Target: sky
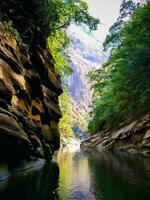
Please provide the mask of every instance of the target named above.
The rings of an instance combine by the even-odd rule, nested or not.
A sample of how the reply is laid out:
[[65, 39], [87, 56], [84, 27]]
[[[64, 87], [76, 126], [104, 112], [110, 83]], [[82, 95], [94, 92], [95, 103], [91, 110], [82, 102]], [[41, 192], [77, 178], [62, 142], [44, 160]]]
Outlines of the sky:
[[117, 19], [119, 15], [119, 11], [122, 0], [84, 0], [88, 3], [89, 7], [89, 13], [94, 17], [99, 18], [100, 22], [101, 22], [99, 26], [97, 31], [93, 31], [91, 35], [93, 36], [91, 37], [83, 31], [83, 27], [77, 26], [74, 24], [73, 23], [69, 29], [70, 34], [75, 36], [78, 35], [78, 37], [80, 40], [88, 45], [92, 45], [91, 44], [95, 45], [94, 41], [98, 42], [99, 45], [102, 45], [108, 33], [109, 29], [111, 26]]
[[122, 0], [86, 0], [89, 6], [89, 13], [93, 16], [100, 19], [101, 24], [99, 26], [98, 30], [94, 32], [95, 37], [101, 42], [103, 42], [107, 34], [110, 27], [116, 20], [119, 15], [119, 10]]
[[[83, 31], [83, 27], [79, 27], [74, 24], [70, 27], [69, 31], [71, 34], [72, 35], [78, 35], [78, 38], [85, 43], [90, 45], [93, 43], [95, 46], [94, 41], [98, 41], [99, 46], [100, 45], [102, 45], [109, 31], [109, 29], [117, 19], [119, 15], [120, 6], [122, 2], [122, 0], [84, 0], [88, 3], [89, 7], [89, 13], [94, 17], [99, 18], [100, 22], [101, 22], [99, 26], [97, 31], [93, 31], [91, 35], [93, 36], [91, 37]], [[134, 0], [136, 3], [140, 0]], [[94, 40], [93, 39], [94, 37]]]

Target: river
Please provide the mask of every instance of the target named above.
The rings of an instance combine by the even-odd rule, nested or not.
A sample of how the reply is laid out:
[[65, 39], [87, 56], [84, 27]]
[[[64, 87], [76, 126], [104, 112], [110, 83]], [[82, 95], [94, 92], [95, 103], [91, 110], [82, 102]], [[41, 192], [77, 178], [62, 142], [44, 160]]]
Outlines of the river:
[[53, 158], [52, 163], [42, 164], [38, 165], [38, 166], [23, 172], [16, 173], [4, 180], [1, 179], [0, 184], [0, 200], [150, 200], [150, 158], [143, 158], [139, 156], [117, 153], [119, 154], [105, 153], [98, 154], [94, 153], [94, 155], [86, 153], [79, 149], [62, 148]]

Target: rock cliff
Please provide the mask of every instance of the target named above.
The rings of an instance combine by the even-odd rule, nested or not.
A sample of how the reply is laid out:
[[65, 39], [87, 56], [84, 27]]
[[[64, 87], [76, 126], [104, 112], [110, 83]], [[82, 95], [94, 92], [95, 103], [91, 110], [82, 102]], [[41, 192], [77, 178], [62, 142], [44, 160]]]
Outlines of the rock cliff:
[[106, 130], [94, 135], [90, 137], [82, 143], [82, 147], [86, 149], [94, 149], [100, 151], [107, 150], [120, 151], [124, 151], [130, 153], [138, 154], [142, 154], [146, 156], [150, 156], [150, 113], [147, 113], [135, 120], [134, 121], [129, 118], [125, 120], [120, 124], [116, 127], [110, 130]]
[[70, 57], [71, 62], [71, 66], [73, 71], [72, 75], [70, 76], [69, 85], [69, 89], [70, 95], [76, 107], [80, 108], [84, 112], [89, 112], [89, 106], [91, 106], [92, 102], [92, 94], [90, 81], [88, 77], [88, 73], [92, 70], [97, 68], [107, 59], [107, 55], [103, 54], [102, 44], [96, 40], [93, 36], [85, 32], [85, 30], [81, 27], [75, 27], [73, 26], [69, 33], [68, 33], [72, 39], [70, 45], [68, 49], [68, 54]]
[[102, 48], [102, 44], [96, 40], [92, 34], [85, 31], [83, 27], [77, 27], [73, 24], [68, 31], [68, 35], [70, 36], [71, 40], [68, 50], [68, 54], [70, 58], [71, 62], [72, 72], [71, 76], [67, 77], [65, 81], [68, 86], [69, 92], [70, 98], [71, 96], [73, 111], [73, 121], [72, 126], [76, 137], [80, 138], [84, 138], [87, 137], [87, 116], [91, 109], [90, 107], [92, 104], [92, 94], [90, 81], [88, 75], [89, 71], [90, 71], [99, 67], [107, 58], [107, 54], [104, 54]]
[[59, 148], [59, 135], [58, 124], [61, 114], [58, 103], [58, 97], [62, 92], [61, 84], [59, 75], [55, 72], [54, 65], [54, 60], [47, 47], [47, 41], [45, 36], [41, 30], [33, 23], [35, 23], [29, 10], [27, 10], [25, 6], [18, 1], [6, 1], [1, 4], [0, 10], [3, 15], [4, 19], [12, 21], [15, 28], [20, 33], [20, 42], [16, 41], [10, 32], [0, 25], [0, 33], [0, 159], [9, 159], [16, 160], [24, 158], [37, 157], [41, 157], [49, 159], [51, 156], [53, 151]]

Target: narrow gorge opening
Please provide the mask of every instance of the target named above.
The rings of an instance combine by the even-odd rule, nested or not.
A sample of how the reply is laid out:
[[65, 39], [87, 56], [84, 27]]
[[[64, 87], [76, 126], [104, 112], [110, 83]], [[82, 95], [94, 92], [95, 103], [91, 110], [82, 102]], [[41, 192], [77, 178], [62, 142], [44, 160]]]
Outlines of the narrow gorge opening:
[[0, 3], [0, 199], [7, 200], [13, 199], [34, 200], [132, 200], [141, 199], [145, 200], [150, 199], [150, 100], [150, 0], [42, 0], [5, 0]]

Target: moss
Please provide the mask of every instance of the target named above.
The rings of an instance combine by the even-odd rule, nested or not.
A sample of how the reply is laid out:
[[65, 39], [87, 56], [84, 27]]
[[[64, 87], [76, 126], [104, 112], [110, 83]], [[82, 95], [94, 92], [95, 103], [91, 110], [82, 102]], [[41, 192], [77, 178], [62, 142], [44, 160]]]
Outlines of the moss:
[[9, 38], [14, 39], [18, 42], [22, 41], [21, 40], [20, 34], [18, 32], [14, 27], [13, 29], [13, 25], [12, 21], [7, 21], [9, 22], [0, 22], [0, 29], [1, 33], [3, 33], [9, 37]]

